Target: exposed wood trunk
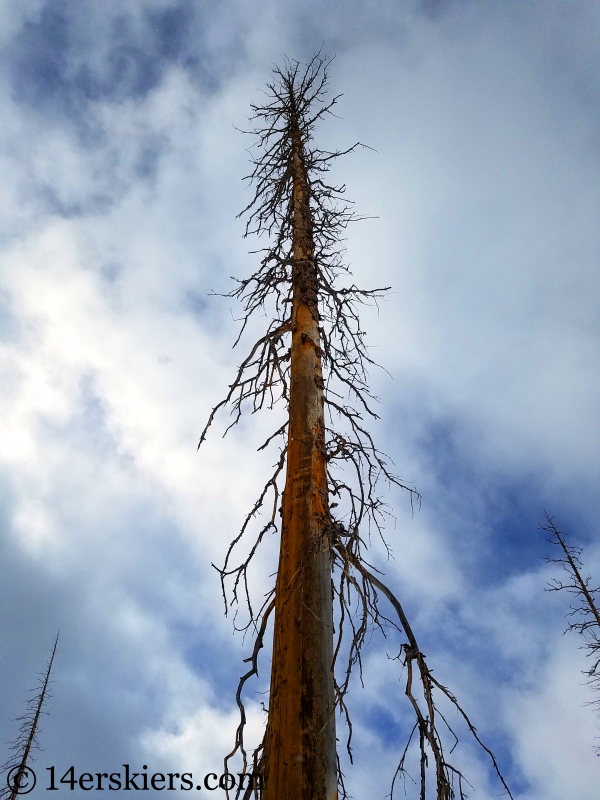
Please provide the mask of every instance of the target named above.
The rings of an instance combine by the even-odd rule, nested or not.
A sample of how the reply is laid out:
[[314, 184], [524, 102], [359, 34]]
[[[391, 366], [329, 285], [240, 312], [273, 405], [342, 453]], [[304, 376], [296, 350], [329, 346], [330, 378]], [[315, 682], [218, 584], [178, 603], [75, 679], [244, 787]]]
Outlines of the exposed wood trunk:
[[[247, 722], [242, 693], [247, 680], [258, 674], [258, 657], [273, 610], [275, 614], [269, 712], [264, 740], [252, 755], [252, 770], [263, 778], [261, 800], [337, 800], [335, 700], [351, 727], [344, 699], [368, 632], [395, 624], [405, 632], [397, 658], [405, 666], [406, 692], [415, 714], [415, 722], [390, 787], [406, 776], [412, 738], [418, 739], [417, 757], [421, 772], [421, 800], [436, 780], [438, 800], [463, 794], [461, 772], [447, 761], [435, 696], [444, 696], [489, 757], [507, 795], [513, 798], [492, 752], [486, 747], [454, 695], [432, 676], [398, 599], [367, 567], [360, 529], [371, 525], [381, 533], [386, 510], [375, 487], [380, 479], [419, 498], [417, 492], [394, 475], [363, 423], [363, 411], [375, 417], [365, 369], [373, 363], [363, 339], [357, 307], [384, 296], [388, 290], [337, 286], [337, 277], [348, 269], [341, 261], [343, 235], [347, 225], [358, 218], [343, 197], [345, 187], [328, 184], [323, 178], [334, 159], [359, 147], [330, 152], [313, 146], [314, 125], [331, 111], [338, 98], [326, 99], [328, 62], [318, 53], [304, 66], [293, 60], [274, 70], [275, 80], [268, 85], [265, 104], [251, 106], [258, 149], [253, 152], [250, 178], [256, 190], [247, 208], [246, 234], [266, 234], [270, 240], [254, 273], [228, 294], [244, 304], [242, 332], [251, 317], [273, 304], [275, 314], [241, 365], [225, 399], [213, 409], [200, 439], [201, 444], [219, 408], [231, 405], [236, 425], [246, 404], [257, 410], [280, 399], [288, 404], [289, 422], [269, 438], [263, 447], [287, 430], [287, 447], [229, 549], [219, 575], [227, 605], [226, 580], [233, 580], [233, 603], [247, 590], [248, 568], [264, 535], [274, 528], [280, 497], [279, 479], [285, 466], [280, 557], [275, 592], [257, 612], [247, 593], [248, 627], [256, 628], [249, 670], [241, 677], [235, 697], [241, 714], [233, 750], [225, 758], [225, 770], [233, 757], [242, 754], [244, 774], [250, 769], [243, 735]], [[271, 510], [246, 557], [235, 563], [231, 556], [267, 496], [274, 498]], [[333, 580], [338, 607], [335, 658], [344, 658], [346, 671], [339, 686], [333, 677]], [[331, 518], [328, 492], [342, 500], [342, 516]], [[323, 400], [339, 416], [325, 432]], [[384, 596], [395, 612], [389, 620], [378, 606]], [[326, 446], [333, 465], [342, 467], [341, 478], [327, 468]], [[322, 362], [334, 387], [323, 387]], [[257, 787], [247, 786], [243, 799], [249, 800]], [[351, 469], [353, 478], [348, 482], [343, 468]], [[291, 329], [291, 353], [286, 347]]]
[[294, 231], [293, 240], [293, 290], [290, 395], [286, 485], [283, 496], [281, 547], [277, 583], [270, 701], [264, 757], [266, 784], [263, 796], [267, 800], [335, 800], [337, 796], [336, 749], [332, 661], [333, 624], [332, 615], [331, 559], [327, 527], [329, 519], [324, 434], [323, 387], [314, 247], [306, 171], [300, 134], [296, 121], [292, 119]]

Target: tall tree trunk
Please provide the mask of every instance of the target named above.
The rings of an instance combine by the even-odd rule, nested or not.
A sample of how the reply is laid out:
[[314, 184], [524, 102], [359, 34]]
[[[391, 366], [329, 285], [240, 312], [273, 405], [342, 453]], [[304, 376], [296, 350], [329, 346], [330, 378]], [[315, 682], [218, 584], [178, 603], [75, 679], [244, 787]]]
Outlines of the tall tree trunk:
[[300, 132], [295, 118], [291, 119], [294, 222], [293, 247], [293, 295], [290, 394], [286, 484], [283, 496], [281, 546], [276, 591], [275, 624], [269, 713], [265, 743], [265, 800], [335, 800], [337, 795], [336, 748], [332, 662], [333, 625], [332, 612], [331, 559], [327, 529], [329, 517], [324, 434], [323, 387], [314, 247], [306, 168]]
[[[405, 692], [417, 717], [408, 742], [416, 733], [421, 780], [420, 799], [424, 800], [435, 781], [438, 800], [463, 794], [461, 773], [447, 761], [443, 733], [437, 726], [435, 697], [441, 695], [451, 704], [489, 758], [507, 795], [513, 798], [492, 752], [485, 746], [455, 696], [432, 676], [398, 599], [371, 571], [364, 557], [360, 528], [371, 525], [381, 533], [385, 510], [375, 487], [381, 478], [419, 499], [418, 493], [392, 473], [363, 422], [363, 412], [375, 417], [365, 371], [372, 362], [363, 338], [357, 307], [386, 295], [387, 288], [367, 290], [337, 286], [337, 277], [348, 270], [341, 260], [343, 234], [348, 224], [358, 218], [344, 199], [344, 186], [329, 185], [323, 178], [334, 158], [357, 149], [358, 143], [344, 151], [323, 151], [313, 144], [314, 125], [332, 110], [338, 98], [326, 99], [328, 62], [318, 53], [305, 65], [289, 60], [283, 69], [276, 68], [263, 105], [252, 105], [256, 145], [249, 177], [256, 189], [247, 209], [246, 235], [265, 234], [271, 239], [255, 272], [227, 295], [243, 301], [242, 333], [251, 317], [273, 304], [275, 314], [242, 363], [226, 397], [213, 408], [199, 441], [201, 445], [218, 410], [231, 405], [235, 425], [247, 404], [255, 411], [280, 399], [288, 404], [287, 448], [228, 550], [220, 574], [224, 599], [227, 605], [226, 580], [233, 580], [232, 602], [238, 602], [241, 585], [246, 593], [249, 627], [256, 628], [249, 670], [240, 678], [236, 695], [240, 716], [234, 748], [224, 759], [225, 769], [236, 754], [242, 754], [244, 775], [249, 766], [243, 735], [247, 722], [242, 693], [245, 683], [258, 673], [258, 657], [273, 609], [275, 620], [269, 711], [264, 742], [253, 751], [252, 768], [266, 778], [262, 800], [337, 800], [335, 699], [350, 724], [344, 699], [368, 631], [394, 624], [379, 609], [378, 600], [385, 596], [405, 637], [397, 657], [406, 669]], [[274, 528], [280, 497], [279, 477], [287, 469], [282, 502], [281, 550], [275, 593], [257, 612], [247, 591], [248, 568], [264, 535]], [[252, 519], [271, 495], [274, 503], [247, 556], [236, 563], [231, 558]], [[333, 581], [340, 623], [335, 642], [335, 657], [344, 657], [346, 673], [338, 686], [333, 676]], [[405, 763], [412, 749], [406, 745], [390, 787], [407, 775]], [[353, 481], [327, 471], [327, 451], [335, 466], [352, 469]], [[333, 520], [328, 503], [328, 491], [343, 502], [341, 516]], [[325, 432], [324, 400], [337, 414]], [[323, 387], [322, 362], [326, 365], [334, 388]], [[283, 425], [262, 447], [286, 431]], [[254, 787], [248, 786], [243, 800], [250, 800]], [[291, 327], [291, 354], [286, 347]], [[290, 276], [292, 308], [289, 318]]]

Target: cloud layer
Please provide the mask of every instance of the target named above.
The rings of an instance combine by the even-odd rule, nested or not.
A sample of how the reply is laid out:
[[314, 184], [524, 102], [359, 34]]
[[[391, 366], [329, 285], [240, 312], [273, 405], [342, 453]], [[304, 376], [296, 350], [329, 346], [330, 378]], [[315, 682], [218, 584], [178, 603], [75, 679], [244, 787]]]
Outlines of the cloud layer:
[[[371, 376], [381, 400], [381, 420], [372, 427], [402, 476], [423, 492], [423, 507], [412, 515], [406, 496], [389, 495], [397, 521], [388, 530], [395, 561], [374, 555], [409, 610], [435, 674], [459, 696], [486, 741], [492, 742], [519, 800], [593, 800], [599, 766], [591, 748], [597, 729], [580, 672], [586, 666], [574, 638], [562, 637], [567, 598], [541, 592], [553, 570], [540, 560], [547, 547], [537, 527], [545, 509], [584, 546], [588, 571], [600, 575], [597, 535], [600, 275], [597, 34], [600, 18], [598, 4], [450, 2], [364, 3], [206, 3], [150, 1], [2, 3], [0, 81], [1, 240], [0, 261], [2, 604], [0, 735], [5, 743], [15, 736], [13, 720], [61, 628], [53, 697], [37, 764], [102, 772], [128, 762], [181, 771], [218, 771], [236, 725], [234, 690], [248, 648], [223, 612], [216, 565], [257, 493], [274, 455], [254, 452], [275, 425], [268, 416], [248, 418], [223, 441], [224, 418], [199, 455], [195, 449], [205, 418], [228, 384], [241, 353], [231, 350], [240, 309], [209, 293], [229, 290], [229, 276], [247, 274], [255, 260], [236, 214], [246, 204], [247, 140], [237, 130], [282, 53], [304, 60], [322, 45], [335, 56], [330, 77], [343, 119], [329, 119], [320, 132], [324, 147], [363, 142], [371, 146], [334, 167], [360, 212], [375, 216], [348, 231], [348, 256], [358, 284], [394, 286], [387, 302], [364, 313], [374, 355], [386, 369]], [[391, 642], [373, 639], [365, 665], [365, 688], [353, 691], [356, 766], [346, 771], [353, 796], [384, 797], [410, 724]], [[498, 794], [484, 758], [465, 740], [458, 757], [481, 799]], [[257, 596], [267, 590], [277, 555], [277, 540], [269, 539], [253, 576]], [[252, 735], [260, 736], [262, 695], [249, 691]]]

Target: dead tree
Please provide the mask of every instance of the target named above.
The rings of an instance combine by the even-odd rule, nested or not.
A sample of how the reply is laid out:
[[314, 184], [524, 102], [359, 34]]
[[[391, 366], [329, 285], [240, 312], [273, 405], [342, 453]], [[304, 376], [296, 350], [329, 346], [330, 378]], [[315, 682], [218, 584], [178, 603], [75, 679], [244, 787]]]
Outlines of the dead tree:
[[[576, 599], [567, 616], [575, 620], [569, 624], [565, 632], [573, 631], [581, 635], [585, 641], [582, 646], [591, 662], [589, 669], [583, 671], [594, 694], [600, 694], [600, 586], [591, 588], [591, 576], [582, 577], [583, 565], [580, 558], [583, 551], [581, 547], [568, 544], [566, 538], [567, 534], [557, 529], [551, 516], [545, 514], [545, 524], [540, 524], [540, 529], [551, 535], [547, 541], [560, 549], [561, 554], [558, 558], [544, 557], [547, 563], [560, 564], [568, 576], [568, 583], [554, 577], [545, 590], [549, 592], [565, 591], [573, 595]], [[600, 696], [590, 703], [600, 713]], [[600, 746], [596, 750], [600, 756]]]
[[[345, 699], [354, 667], [361, 673], [361, 649], [367, 635], [375, 628], [386, 634], [391, 627], [402, 635], [398, 658], [406, 669], [405, 692], [415, 712], [415, 724], [393, 780], [403, 774], [412, 736], [417, 734], [420, 769], [420, 799], [424, 800], [431, 778], [438, 800], [464, 797], [462, 774], [447, 761], [439, 728], [435, 694], [440, 693], [455, 707], [480, 745], [476, 732], [452, 694], [432, 676], [399, 601], [363, 557], [372, 533], [381, 534], [388, 510], [377, 491], [380, 480], [408, 491], [412, 503], [420, 495], [391, 472], [388, 458], [377, 449], [364, 418], [376, 418], [366, 370], [372, 364], [359, 320], [359, 305], [374, 303], [388, 291], [357, 289], [343, 260], [342, 238], [347, 225], [358, 218], [344, 196], [344, 187], [325, 182], [331, 162], [361, 145], [330, 152], [314, 147], [314, 126], [331, 111], [339, 97], [326, 98], [328, 64], [318, 53], [306, 66], [292, 61], [275, 70], [263, 105], [252, 105], [256, 144], [252, 152], [254, 196], [246, 209], [246, 234], [268, 237], [258, 269], [226, 295], [240, 300], [244, 309], [238, 342], [252, 316], [267, 313], [268, 325], [240, 366], [225, 398], [213, 409], [200, 439], [199, 448], [219, 409], [230, 406], [233, 419], [226, 432], [237, 423], [245, 407], [253, 412], [284, 402], [289, 418], [259, 449], [279, 440], [280, 451], [272, 474], [228, 550], [220, 574], [225, 608], [243, 602], [249, 612], [245, 629], [255, 632], [254, 647], [236, 693], [240, 716], [234, 749], [225, 759], [225, 770], [233, 756], [241, 753], [244, 772], [259, 773], [265, 800], [329, 800], [346, 795], [336, 753], [336, 715], [341, 714], [348, 726], [347, 749], [351, 759], [352, 726]], [[264, 740], [249, 760], [244, 741], [246, 717], [241, 693], [247, 680], [258, 673], [258, 659], [269, 620], [275, 615], [268, 716]], [[253, 603], [248, 583], [248, 567], [263, 538], [280, 527], [280, 554], [276, 585], [258, 609]], [[269, 516], [238, 561], [235, 555], [264, 506]], [[256, 782], [247, 783], [244, 798], [259, 790]], [[483, 746], [508, 793], [491, 752]], [[390, 612], [380, 610], [381, 596], [389, 602]]]
[[43, 710], [44, 704], [50, 693], [50, 677], [59, 637], [57, 633], [46, 671], [40, 674], [39, 685], [32, 691], [32, 697], [28, 700], [25, 714], [16, 720], [21, 723], [17, 738], [11, 743], [10, 748], [12, 754], [0, 769], [0, 774], [7, 774], [0, 788], [0, 799], [16, 800], [23, 791], [23, 787], [31, 780], [29, 764], [32, 758], [32, 751], [41, 749], [37, 739], [41, 715], [48, 713]]

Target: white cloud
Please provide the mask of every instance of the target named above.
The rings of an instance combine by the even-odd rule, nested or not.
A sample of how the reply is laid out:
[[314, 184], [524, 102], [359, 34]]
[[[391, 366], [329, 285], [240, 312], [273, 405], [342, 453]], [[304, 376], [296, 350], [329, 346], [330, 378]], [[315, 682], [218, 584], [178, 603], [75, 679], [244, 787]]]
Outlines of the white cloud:
[[572, 640], [558, 641], [551, 658], [538, 675], [536, 687], [511, 697], [507, 713], [515, 738], [523, 770], [534, 789], [529, 797], [555, 799], [574, 796], [585, 800], [597, 797], [597, 757], [591, 747], [599, 732], [592, 711], [586, 704], [590, 701], [589, 689], [584, 685], [580, 670], [585, 666], [582, 658], [576, 656]]
[[[231, 637], [230, 620], [222, 620], [217, 576], [209, 563], [219, 564], [274, 457], [253, 452], [275, 425], [267, 418], [251, 417], [222, 442], [222, 418], [199, 455], [194, 449], [209, 409], [222, 395], [243, 352], [232, 351], [235, 305], [206, 293], [229, 289], [228, 275], [243, 275], [254, 261], [235, 215], [246, 202], [247, 141], [237, 132], [278, 54], [337, 37], [339, 55], [332, 67], [332, 89], [347, 92], [339, 107], [344, 118], [324, 125], [323, 141], [342, 145], [360, 139], [380, 151], [360, 153], [335, 167], [361, 211], [380, 216], [349, 231], [349, 256], [360, 284], [392, 284], [396, 293], [365, 321], [378, 359], [395, 377], [373, 373], [384, 421], [374, 426], [404, 478], [424, 492], [424, 508], [412, 518], [406, 500], [398, 497], [398, 523], [389, 533], [396, 561], [383, 566], [412, 614], [436, 675], [454, 690], [510, 756], [509, 770], [524, 777], [519, 798], [592, 798], [594, 718], [581, 688], [576, 640], [561, 637], [561, 600], [541, 594], [547, 574], [532, 555], [530, 522], [544, 503], [588, 534], [596, 515], [598, 372], [598, 182], [594, 134], [598, 108], [581, 83], [599, 81], [587, 28], [596, 11], [587, 3], [565, 31], [561, 8], [452, 4], [435, 19], [385, 3], [344, 15], [331, 3], [319, 18], [289, 4], [261, 3], [251, 14], [233, 4], [211, 20], [224, 66], [220, 85], [208, 88], [185, 63], [165, 63], [158, 86], [143, 94], [89, 101], [87, 122], [99, 135], [91, 144], [73, 121], [18, 101], [5, 82], [2, 97], [2, 211], [7, 227], [0, 257], [7, 322], [3, 329], [0, 434], [8, 532], [4, 540], [22, 597], [45, 597], [47, 618], [65, 628], [62, 707], [78, 699], [79, 725], [107, 724], [88, 733], [90, 753], [128, 712], [126, 739], [133, 751], [182, 768], [214, 772], [233, 739], [235, 676], [249, 645]], [[357, 691], [357, 750], [368, 753], [348, 785], [385, 793], [396, 746], [369, 716], [394, 691], [393, 724], [406, 724], [395, 668], [373, 642], [365, 692]], [[270, 536], [256, 574], [257, 594], [267, 590], [276, 559], [276, 540]], [[475, 753], [467, 746], [462, 757], [480, 792], [496, 792]], [[96, 31], [95, 69], [107, 69], [107, 34], [116, 5]], [[73, 740], [58, 716], [53, 749], [67, 760]], [[35, 671], [46, 652], [32, 637], [26, 666]], [[262, 715], [249, 689], [253, 737], [258, 738]], [[9, 606], [6, 637], [22, 629], [19, 611]], [[7, 693], [22, 689], [22, 666], [11, 668]], [[516, 491], [531, 516], [519, 518], [508, 500]], [[131, 6], [140, 32], [148, 3]], [[597, 548], [588, 547], [585, 561], [597, 575]], [[230, 42], [244, 41], [245, 58]], [[78, 50], [70, 67], [87, 57]]]

